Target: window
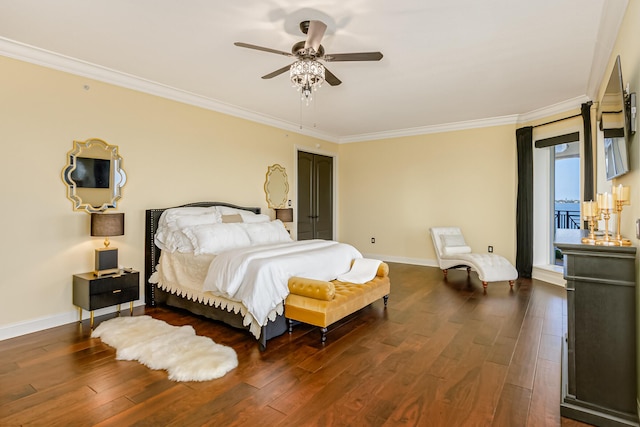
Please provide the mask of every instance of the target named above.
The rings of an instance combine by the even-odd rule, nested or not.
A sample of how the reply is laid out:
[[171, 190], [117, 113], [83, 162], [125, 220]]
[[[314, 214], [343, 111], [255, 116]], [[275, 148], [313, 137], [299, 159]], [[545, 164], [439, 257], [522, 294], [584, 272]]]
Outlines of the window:
[[533, 137], [535, 141], [534, 158], [534, 257], [533, 262], [534, 266], [549, 266], [557, 271], [563, 264], [562, 254], [555, 248], [554, 243], [558, 234], [567, 229], [581, 228], [580, 208], [581, 192], [581, 162], [582, 150], [579, 131], [567, 133], [566, 131], [562, 133], [556, 131], [554, 136], [542, 139]]
[[[580, 162], [579, 141], [559, 144], [549, 148], [552, 158], [550, 163], [552, 167], [551, 173], [553, 185], [551, 197], [553, 209], [553, 233], [554, 241], [559, 229], [579, 229], [581, 220], [580, 213], [580, 195], [579, 191], [580, 183]], [[563, 265], [563, 258], [561, 252], [554, 246], [551, 258], [551, 263], [557, 265]]]

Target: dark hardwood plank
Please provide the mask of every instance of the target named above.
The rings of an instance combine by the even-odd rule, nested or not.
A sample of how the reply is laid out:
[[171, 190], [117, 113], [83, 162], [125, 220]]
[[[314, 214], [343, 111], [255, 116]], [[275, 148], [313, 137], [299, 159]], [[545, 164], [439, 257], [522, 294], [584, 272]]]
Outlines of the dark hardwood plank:
[[[178, 383], [169, 380], [164, 371], [153, 371], [137, 363], [115, 360], [115, 350], [91, 338], [87, 320], [0, 342], [0, 425], [93, 426], [131, 425], [202, 426], [288, 425], [463, 426], [585, 426], [577, 421], [560, 418], [560, 350], [566, 324], [565, 289], [533, 280], [519, 279], [512, 290], [507, 283], [491, 283], [485, 293], [475, 273], [451, 271], [446, 279], [437, 268], [391, 263], [392, 292], [386, 310], [380, 300], [331, 326], [323, 346], [318, 329], [307, 325], [296, 325], [293, 332], [271, 340], [266, 351], [260, 352], [254, 339], [247, 333], [183, 311], [163, 307], [134, 309], [134, 315], [147, 314], [175, 325], [191, 324], [198, 333], [237, 350], [240, 366], [215, 381]], [[115, 316], [109, 315], [96, 318], [96, 324]]]

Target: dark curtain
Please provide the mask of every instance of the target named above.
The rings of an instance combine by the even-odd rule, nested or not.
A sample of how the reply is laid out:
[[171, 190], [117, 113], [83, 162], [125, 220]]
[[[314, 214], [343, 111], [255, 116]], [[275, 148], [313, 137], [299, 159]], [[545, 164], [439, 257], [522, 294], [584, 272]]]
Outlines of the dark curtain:
[[516, 130], [517, 155], [518, 159], [518, 183], [516, 221], [516, 236], [517, 240], [516, 255], [516, 268], [520, 277], [531, 278], [532, 274], [533, 252], [533, 142], [532, 138], [533, 130], [531, 126], [522, 128]]
[[594, 170], [593, 166], [594, 162], [593, 143], [592, 137], [591, 114], [591, 110], [592, 102], [588, 102], [581, 105], [581, 113], [583, 121], [584, 131], [583, 133], [584, 137], [584, 145], [583, 149], [584, 155], [584, 185], [583, 200], [586, 201], [595, 200], [594, 177]]

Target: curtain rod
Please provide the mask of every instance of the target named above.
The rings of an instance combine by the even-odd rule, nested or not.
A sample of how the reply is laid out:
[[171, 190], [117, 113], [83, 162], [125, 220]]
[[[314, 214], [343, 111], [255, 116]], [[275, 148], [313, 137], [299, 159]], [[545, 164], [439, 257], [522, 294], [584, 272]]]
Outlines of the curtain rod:
[[575, 115], [559, 119], [544, 123], [532, 126], [532, 128], [536, 128], [538, 127], [547, 125], [562, 121], [582, 116], [582, 114], [575, 114]]

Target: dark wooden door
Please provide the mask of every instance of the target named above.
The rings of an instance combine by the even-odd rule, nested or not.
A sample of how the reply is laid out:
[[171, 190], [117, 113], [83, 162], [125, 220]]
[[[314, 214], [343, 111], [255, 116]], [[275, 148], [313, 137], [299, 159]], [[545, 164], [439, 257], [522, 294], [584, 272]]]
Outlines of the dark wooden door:
[[298, 240], [305, 240], [317, 238], [331, 240], [333, 239], [333, 157], [299, 151], [298, 156], [298, 212], [297, 235]]

